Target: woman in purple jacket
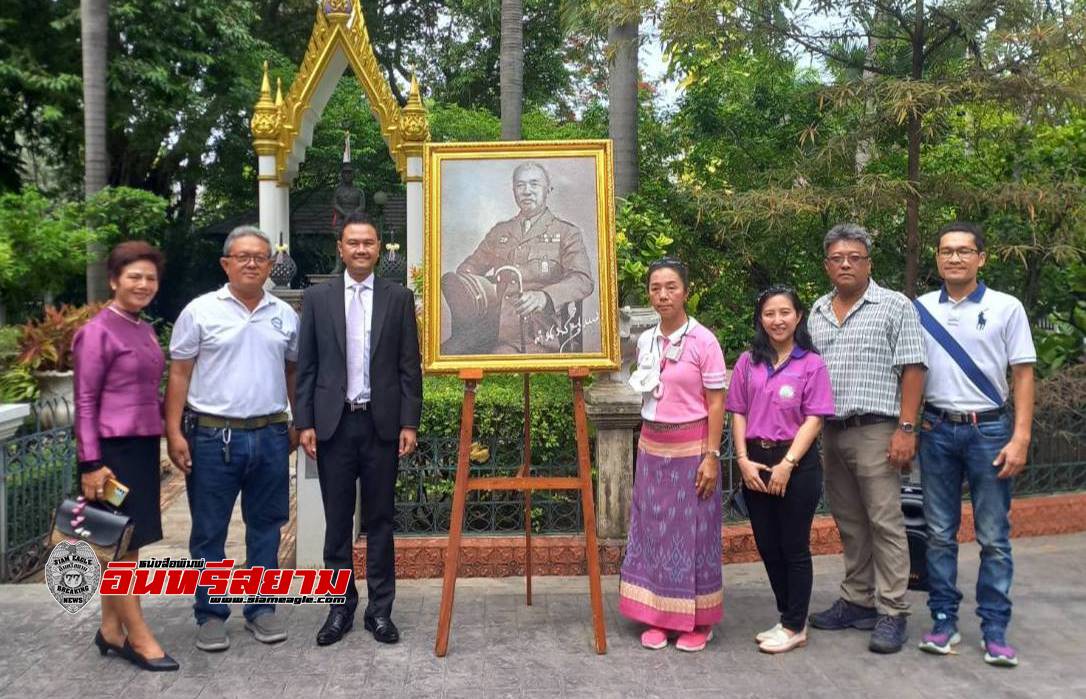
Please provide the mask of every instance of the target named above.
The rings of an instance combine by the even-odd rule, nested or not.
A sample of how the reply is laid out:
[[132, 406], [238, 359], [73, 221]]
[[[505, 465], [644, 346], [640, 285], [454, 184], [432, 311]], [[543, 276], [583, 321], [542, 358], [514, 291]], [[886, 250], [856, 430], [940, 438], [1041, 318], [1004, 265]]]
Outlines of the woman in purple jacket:
[[[129, 241], [114, 247], [106, 263], [114, 296], [112, 302], [76, 333], [73, 343], [75, 398], [75, 428], [82, 494], [91, 503], [103, 497], [105, 481], [111, 475], [130, 489], [120, 509], [135, 525], [128, 552], [122, 560], [138, 561], [140, 547], [162, 539], [160, 503], [160, 442], [162, 423], [159, 387], [166, 364], [154, 330], [139, 314], [153, 300], [159, 286], [164, 259], [160, 251], [143, 241]], [[163, 651], [143, 618], [138, 595], [102, 596], [102, 622], [94, 640], [102, 656], [112, 651], [141, 668], [154, 671], [178, 670], [179, 664]]]

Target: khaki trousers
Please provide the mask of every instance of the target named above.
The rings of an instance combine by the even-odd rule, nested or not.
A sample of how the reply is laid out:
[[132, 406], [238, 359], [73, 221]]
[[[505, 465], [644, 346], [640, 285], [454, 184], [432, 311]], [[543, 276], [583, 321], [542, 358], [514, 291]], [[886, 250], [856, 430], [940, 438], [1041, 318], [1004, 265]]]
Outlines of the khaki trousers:
[[841, 585], [841, 596], [856, 605], [876, 608], [879, 614], [894, 616], [908, 614], [906, 595], [910, 562], [901, 501], [901, 472], [889, 463], [887, 456], [890, 440], [897, 427], [896, 422], [889, 421], [860, 427], [839, 428], [827, 422], [821, 439], [827, 501], [841, 535], [844, 553], [845, 577]]

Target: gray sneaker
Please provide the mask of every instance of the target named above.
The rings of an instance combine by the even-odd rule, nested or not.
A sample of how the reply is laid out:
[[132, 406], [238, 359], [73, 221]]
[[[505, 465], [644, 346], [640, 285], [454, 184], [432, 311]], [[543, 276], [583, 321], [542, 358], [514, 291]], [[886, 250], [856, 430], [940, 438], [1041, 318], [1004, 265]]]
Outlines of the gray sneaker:
[[227, 634], [224, 621], [216, 617], [211, 617], [198, 627], [195, 644], [198, 649], [209, 652], [217, 652], [227, 650], [230, 645], [230, 640]]
[[263, 643], [278, 643], [287, 639], [287, 634], [284, 622], [273, 612], [268, 612], [259, 615], [245, 622], [245, 628], [252, 633], [257, 640]]

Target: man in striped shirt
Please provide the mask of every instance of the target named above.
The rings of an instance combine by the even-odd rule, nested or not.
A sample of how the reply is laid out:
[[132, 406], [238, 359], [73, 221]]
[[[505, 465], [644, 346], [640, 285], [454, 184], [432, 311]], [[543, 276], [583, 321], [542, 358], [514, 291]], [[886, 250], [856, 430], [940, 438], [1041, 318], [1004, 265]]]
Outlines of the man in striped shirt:
[[880, 287], [871, 278], [871, 238], [865, 229], [852, 223], [833, 226], [824, 239], [825, 269], [835, 289], [816, 301], [809, 316], [809, 331], [829, 370], [835, 401], [835, 417], [826, 420], [822, 441], [827, 500], [843, 541], [845, 569], [840, 598], [828, 610], [811, 615], [810, 622], [816, 628], [834, 630], [848, 628], [873, 629], [868, 649], [880, 653], [897, 653], [907, 640], [906, 621], [909, 606], [905, 599], [910, 563], [900, 496], [900, 470], [908, 467], [916, 452], [915, 421], [920, 407], [926, 361], [925, 348], [917, 311], [903, 294]]

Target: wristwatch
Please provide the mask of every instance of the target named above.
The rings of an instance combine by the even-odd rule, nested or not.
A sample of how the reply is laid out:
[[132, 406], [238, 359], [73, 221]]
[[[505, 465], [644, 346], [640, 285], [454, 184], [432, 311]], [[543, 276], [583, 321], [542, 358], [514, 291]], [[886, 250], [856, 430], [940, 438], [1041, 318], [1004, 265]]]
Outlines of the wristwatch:
[[798, 459], [794, 458], [790, 453], [786, 453], [783, 458], [789, 463], [794, 466], [798, 464]]
[[717, 459], [720, 460], [722, 457], [720, 449], [719, 448], [714, 450], [710, 450], [706, 453], [713, 456]]
[[904, 421], [899, 424], [899, 429], [907, 434], [911, 434], [915, 433], [915, 425], [911, 422]]

